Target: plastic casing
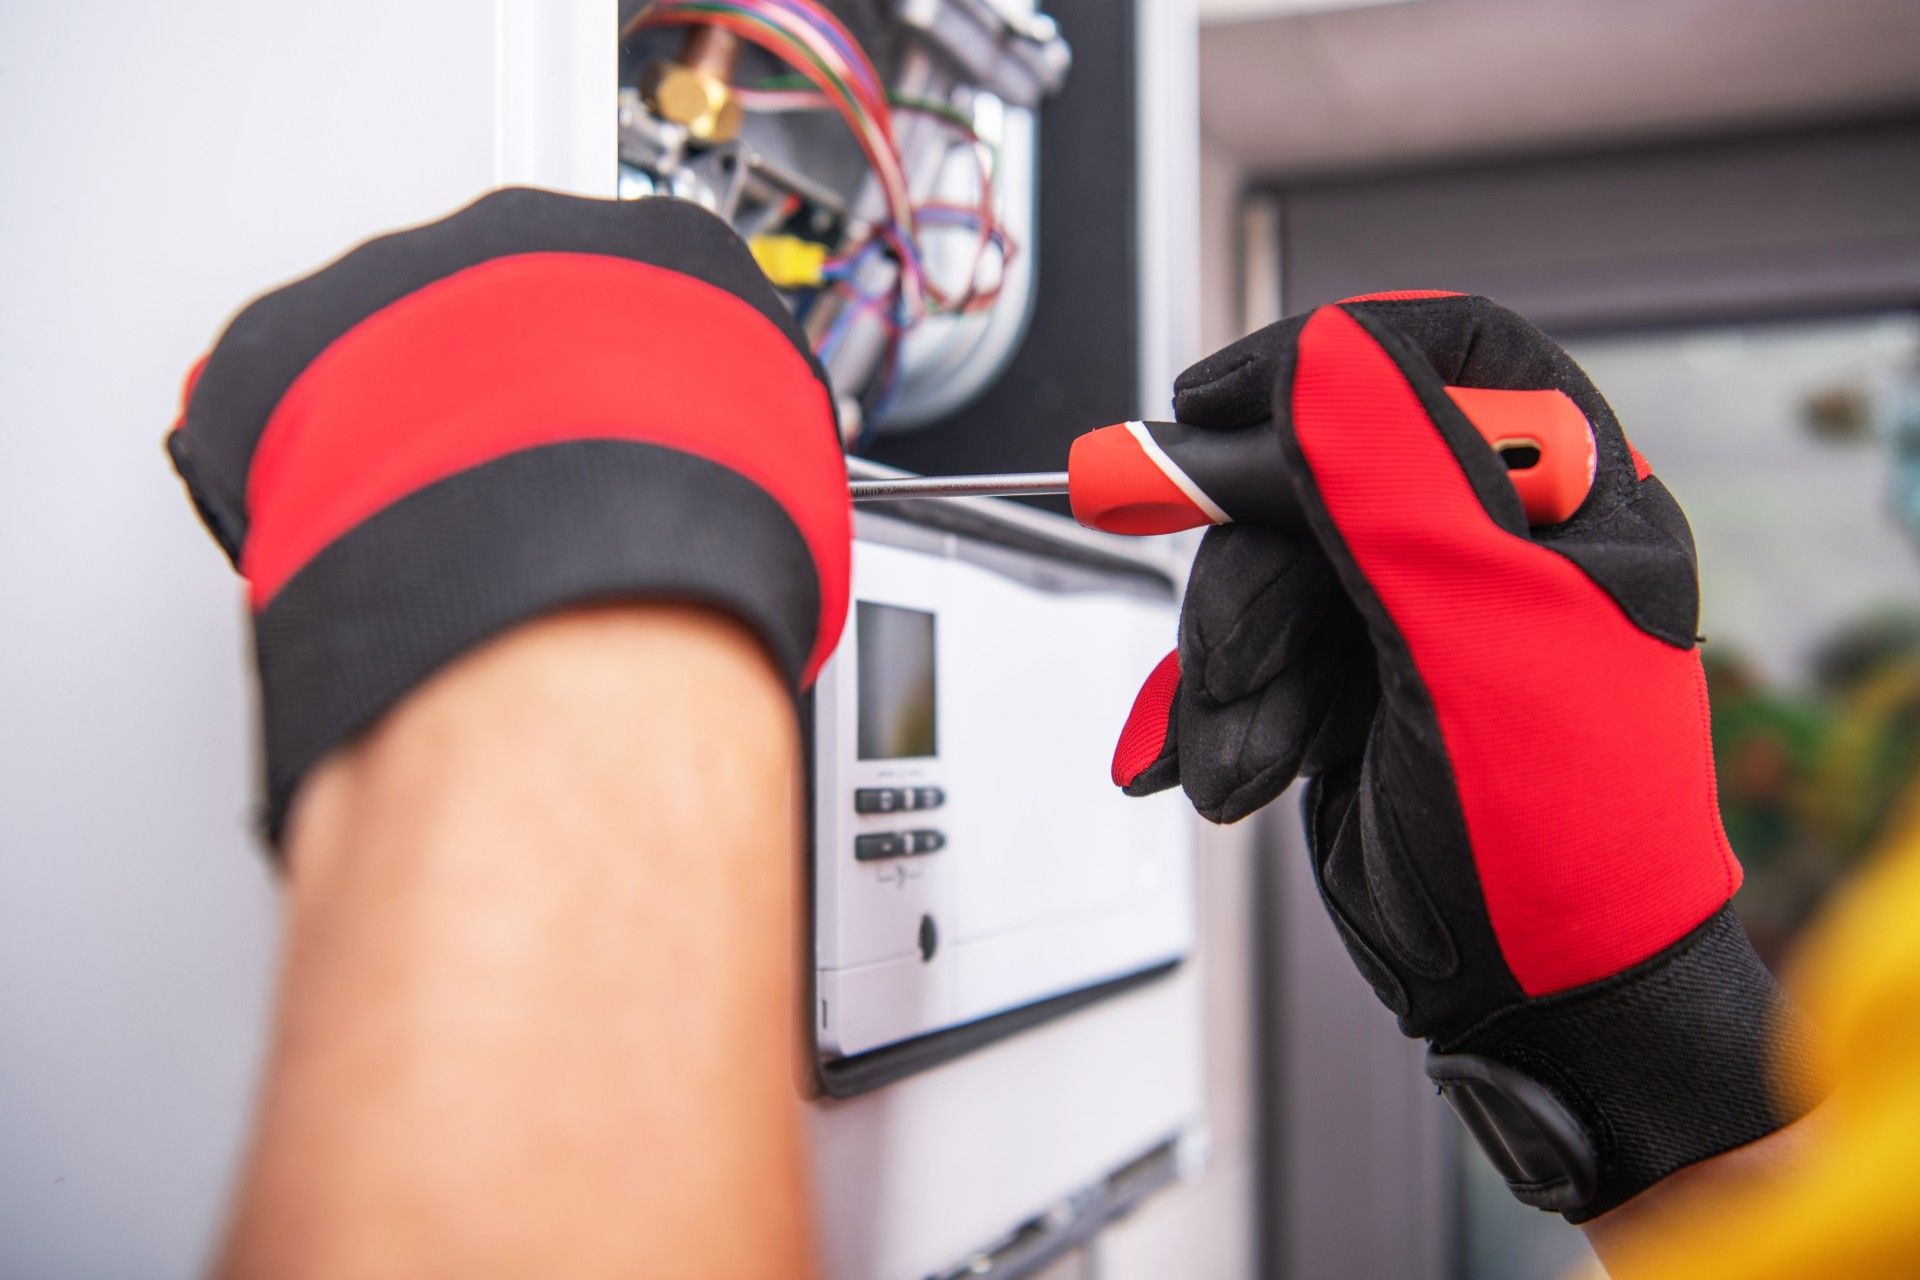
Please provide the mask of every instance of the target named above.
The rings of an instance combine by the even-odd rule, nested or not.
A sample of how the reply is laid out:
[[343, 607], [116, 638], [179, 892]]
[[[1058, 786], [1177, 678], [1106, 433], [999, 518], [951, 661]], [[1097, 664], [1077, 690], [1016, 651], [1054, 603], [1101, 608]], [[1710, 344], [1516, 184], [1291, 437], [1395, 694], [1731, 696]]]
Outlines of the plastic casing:
[[[1113, 738], [1142, 676], [1167, 651], [1177, 618], [1170, 585], [997, 546], [992, 541], [862, 514], [854, 561], [854, 599], [933, 613], [936, 621], [938, 756], [864, 761], [857, 754], [858, 613], [819, 682], [814, 701], [815, 1038], [825, 1058], [862, 1054], [1176, 960], [1192, 948], [1192, 823], [1177, 793], [1137, 801], [1121, 796], [1108, 777]], [[936, 853], [861, 863], [852, 852], [859, 833], [937, 828], [948, 843]], [[853, 808], [856, 788], [939, 786], [947, 801], [938, 809], [862, 815]], [[938, 945], [923, 958], [922, 919], [932, 919]]]

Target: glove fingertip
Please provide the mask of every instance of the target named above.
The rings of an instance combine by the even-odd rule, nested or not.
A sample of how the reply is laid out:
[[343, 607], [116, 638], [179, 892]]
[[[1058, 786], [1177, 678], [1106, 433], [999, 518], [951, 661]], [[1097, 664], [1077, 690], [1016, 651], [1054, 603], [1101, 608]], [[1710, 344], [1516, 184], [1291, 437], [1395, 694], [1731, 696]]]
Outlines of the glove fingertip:
[[[1169, 726], [1180, 676], [1178, 649], [1165, 656], [1149, 674], [1136, 696], [1116, 745], [1111, 767], [1113, 785], [1130, 790], [1165, 753], [1169, 739]], [[1164, 789], [1164, 784], [1150, 790]]]
[[1122, 793], [1131, 798], [1144, 798], [1170, 789], [1180, 784], [1179, 764], [1177, 755], [1167, 755], [1154, 762], [1121, 787]]
[[179, 416], [175, 424], [176, 429], [184, 423], [189, 404], [211, 357], [211, 351], [204, 353], [192, 364], [184, 378], [179, 397]]
[[238, 570], [246, 529], [245, 520], [228, 503], [206, 475], [200, 458], [182, 427], [177, 425], [164, 437], [164, 446], [176, 474], [180, 479], [196, 512], [233, 567]]
[[1188, 797], [1201, 817], [1217, 825], [1229, 825], [1243, 820], [1270, 804], [1297, 776], [1295, 768], [1287, 761], [1276, 761], [1251, 776], [1233, 779], [1233, 785], [1223, 791], [1218, 789], [1218, 779], [1214, 788], [1188, 786]]
[[1650, 463], [1623, 433], [1622, 438], [1634, 468], [1635, 477], [1638, 482], [1644, 482], [1652, 477], [1653, 469]]
[[1278, 353], [1288, 348], [1307, 317], [1297, 316], [1277, 321], [1208, 356], [1184, 371], [1174, 383], [1173, 405], [1177, 421], [1209, 427], [1230, 429], [1263, 423], [1271, 416], [1271, 398]]
[[1444, 298], [1456, 298], [1469, 296], [1459, 291], [1430, 289], [1409, 289], [1405, 290], [1388, 290], [1359, 294], [1340, 299], [1336, 305], [1344, 306], [1352, 304], [1384, 302], [1422, 301]]

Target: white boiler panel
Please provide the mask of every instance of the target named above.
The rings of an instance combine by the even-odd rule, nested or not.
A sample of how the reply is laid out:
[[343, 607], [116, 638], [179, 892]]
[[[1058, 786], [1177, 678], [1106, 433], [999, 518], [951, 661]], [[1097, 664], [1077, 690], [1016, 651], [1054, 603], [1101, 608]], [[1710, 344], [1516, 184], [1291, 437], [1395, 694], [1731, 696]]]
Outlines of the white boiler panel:
[[1145, 564], [999, 541], [990, 522], [964, 534], [863, 514], [854, 559], [854, 607], [842, 645], [820, 679], [815, 702], [815, 1025], [820, 1052], [829, 1059], [857, 1056], [1173, 963], [1192, 943], [1192, 823], [1179, 795], [1126, 799], [1108, 778], [1111, 749], [1140, 681], [1169, 648], [1177, 627], [1173, 585]]

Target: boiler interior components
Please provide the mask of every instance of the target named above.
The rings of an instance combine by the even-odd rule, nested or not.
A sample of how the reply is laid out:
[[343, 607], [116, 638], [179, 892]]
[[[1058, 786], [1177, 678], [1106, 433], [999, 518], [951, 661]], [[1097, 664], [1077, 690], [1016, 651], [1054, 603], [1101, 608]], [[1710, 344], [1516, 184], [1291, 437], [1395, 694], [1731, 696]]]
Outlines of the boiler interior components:
[[656, 0], [623, 6], [624, 67], [620, 114], [623, 195], [676, 195], [703, 203], [734, 223], [803, 323], [839, 395], [848, 443], [926, 423], [963, 406], [993, 382], [1019, 345], [1035, 283], [1035, 109], [1066, 77], [1070, 53], [1051, 20], [1025, 0]]

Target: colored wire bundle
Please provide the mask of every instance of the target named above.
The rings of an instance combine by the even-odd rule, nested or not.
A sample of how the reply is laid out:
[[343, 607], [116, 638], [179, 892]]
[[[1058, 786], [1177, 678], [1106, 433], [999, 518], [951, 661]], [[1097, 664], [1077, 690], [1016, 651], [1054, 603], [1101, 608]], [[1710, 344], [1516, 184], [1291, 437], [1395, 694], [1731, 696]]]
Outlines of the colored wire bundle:
[[[978, 162], [978, 206], [971, 207], [935, 203], [914, 206], [914, 265], [902, 268], [917, 271], [928, 314], [967, 314], [989, 308], [997, 298], [1015, 246], [997, 219], [993, 189], [998, 163], [997, 151], [982, 139], [967, 114], [948, 103], [891, 92], [888, 101], [895, 112], [914, 112], [939, 120], [970, 146]], [[924, 250], [917, 241], [930, 226], [964, 227], [978, 232], [978, 243], [964, 288], [956, 294], [943, 289], [927, 275]], [[830, 110], [832, 103], [797, 77], [780, 77], [757, 86], [736, 88], [734, 93], [745, 109], [758, 113]], [[872, 243], [897, 229], [886, 226], [833, 261], [834, 266], [865, 258]], [[979, 279], [990, 249], [998, 256], [998, 272], [992, 287], [982, 287]]]
[[811, 0], [657, 0], [628, 23], [621, 37], [645, 28], [665, 26], [705, 26], [722, 28], [764, 49], [810, 81], [847, 122], [883, 189], [891, 228], [897, 229], [899, 250], [915, 291], [919, 280], [914, 211], [896, 140], [888, 94], [870, 60], [838, 19]]
[[[715, 27], [761, 47], [796, 73], [732, 91], [743, 109], [757, 113], [834, 110], [843, 118], [880, 185], [887, 218], [822, 268], [822, 283], [846, 301], [817, 344], [821, 359], [830, 359], [857, 318], [871, 316], [883, 326], [888, 343], [880, 380], [871, 393], [877, 419], [898, 388], [901, 342], [907, 330], [929, 315], [968, 315], [990, 308], [1000, 295], [1015, 246], [998, 220], [994, 197], [998, 153], [980, 137], [969, 116], [949, 103], [889, 92], [865, 53], [840, 21], [814, 0], [655, 0], [624, 27], [622, 38], [642, 29], [674, 26]], [[971, 150], [978, 164], [978, 203], [933, 202], [915, 206], [895, 130], [895, 112], [908, 112], [937, 120]], [[928, 276], [922, 235], [935, 230], [962, 231], [975, 238], [972, 265], [961, 288], [948, 289]], [[891, 289], [876, 294], [860, 282], [864, 267], [882, 253], [896, 262]], [[991, 280], [980, 278], [989, 258], [997, 264]]]

